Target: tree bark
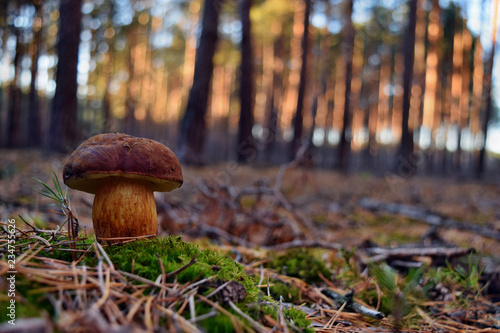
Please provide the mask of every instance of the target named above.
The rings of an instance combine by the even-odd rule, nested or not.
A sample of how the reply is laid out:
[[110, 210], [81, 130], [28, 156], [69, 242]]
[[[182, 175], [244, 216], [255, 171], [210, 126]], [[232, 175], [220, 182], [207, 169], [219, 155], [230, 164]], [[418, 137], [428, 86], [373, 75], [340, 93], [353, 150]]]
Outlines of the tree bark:
[[240, 74], [240, 102], [241, 106], [240, 113], [238, 133], [237, 152], [238, 162], [249, 162], [255, 160], [256, 156], [256, 152], [254, 139], [252, 135], [252, 130], [254, 123], [253, 108], [254, 104], [253, 91], [253, 60], [251, 32], [250, 10], [253, 0], [240, 0], [239, 6], [240, 16], [242, 27], [241, 55]]
[[103, 112], [104, 124], [103, 129], [102, 127], [103, 132], [110, 132], [113, 126], [112, 121], [113, 123], [113, 117], [111, 111], [111, 99], [110, 92], [112, 77], [113, 68], [114, 60], [114, 45], [113, 40], [108, 40], [108, 44], [110, 45], [106, 58], [105, 77], [106, 86], [105, 91], [103, 97]]
[[221, 0], [206, 0], [204, 6], [202, 20], [202, 30], [196, 54], [193, 84], [189, 94], [187, 107], [184, 115], [181, 121], [178, 145], [179, 152], [178, 155], [183, 162], [190, 164], [204, 164], [204, 158], [203, 154], [206, 126], [205, 118], [213, 69], [213, 57], [215, 53], [216, 45], [218, 37], [217, 30]]
[[350, 151], [350, 139], [347, 138], [347, 131], [351, 128], [352, 122], [352, 114], [350, 111], [350, 100], [352, 76], [353, 64], [352, 62], [353, 58], [353, 54], [355, 31], [352, 21], [353, 5], [353, 0], [348, 0], [345, 16], [346, 21], [344, 29], [344, 33], [342, 45], [342, 53], [346, 63], [345, 86], [345, 93], [344, 104], [343, 121], [338, 153], [339, 169], [345, 172], [348, 168], [348, 163]]
[[135, 119], [135, 115], [134, 115], [137, 102], [137, 96], [135, 86], [135, 79], [136, 81], [135, 72], [136, 72], [135, 67], [134, 50], [136, 46], [136, 32], [133, 26], [127, 34], [128, 45], [127, 56], [127, 61], [128, 79], [126, 85], [125, 111], [125, 115], [123, 121], [123, 128], [125, 133], [132, 135], [136, 134], [137, 125]]
[[[404, 49], [405, 54], [404, 59], [403, 90], [402, 130], [402, 133], [400, 150], [400, 154], [397, 159], [398, 163], [407, 165], [409, 162], [414, 149], [413, 140], [413, 132], [409, 127], [409, 122], [410, 102], [414, 63], [416, 18], [418, 0], [409, 0], [409, 15], [408, 19], [409, 21], [407, 33], [405, 40]], [[402, 166], [398, 165], [397, 168]]]
[[309, 50], [309, 28], [311, 5], [311, 0], [304, 0], [305, 6], [303, 29], [303, 34], [301, 44], [302, 49], [300, 79], [298, 89], [296, 112], [293, 121], [293, 127], [294, 131], [291, 149], [291, 160], [293, 160], [301, 144], [303, 132], [303, 118], [304, 100], [307, 77], [307, 61]]
[[486, 151], [486, 147], [488, 128], [489, 122], [491, 117], [492, 101], [491, 91], [492, 85], [492, 79], [494, 60], [496, 46], [497, 26], [498, 9], [499, 5], [499, 0], [495, 0], [494, 6], [492, 27], [493, 27], [492, 43], [492, 47], [490, 55], [487, 66], [487, 73], [485, 73], [484, 84], [483, 92], [486, 94], [486, 100], [485, 113], [482, 126], [482, 131], [484, 135], [484, 143], [480, 151], [476, 168], [476, 177], [481, 178], [485, 170]]
[[61, 0], [59, 10], [60, 14], [58, 44], [58, 56], [56, 84], [56, 89], [53, 102], [47, 148], [50, 150], [64, 152], [72, 150], [78, 138], [77, 133], [77, 75], [78, 53], [80, 40], [81, 22], [82, 15], [81, 10], [82, 0]]
[[36, 81], [38, 69], [38, 64], [39, 50], [41, 43], [42, 25], [43, 27], [41, 11], [41, 1], [35, 0], [33, 3], [35, 7], [35, 20], [33, 26], [33, 41], [31, 47], [31, 77], [29, 99], [28, 129], [28, 145], [32, 147], [39, 146], [41, 139], [41, 130], [39, 106], [38, 93], [36, 90]]
[[269, 162], [272, 160], [273, 153], [275, 146], [276, 138], [278, 130], [279, 110], [281, 105], [283, 92], [283, 64], [282, 62], [284, 50], [283, 34], [277, 34], [273, 47], [274, 48], [273, 70], [272, 75], [270, 96], [267, 108], [266, 117], [266, 121], [267, 135], [265, 140], [266, 158]]
[[16, 40], [16, 44], [15, 55], [13, 61], [14, 73], [14, 77], [10, 84], [9, 91], [9, 99], [7, 129], [7, 146], [10, 148], [19, 147], [21, 139], [21, 97], [20, 83], [21, 67], [20, 60], [23, 55], [23, 49], [21, 43], [20, 28], [16, 27], [13, 27]]

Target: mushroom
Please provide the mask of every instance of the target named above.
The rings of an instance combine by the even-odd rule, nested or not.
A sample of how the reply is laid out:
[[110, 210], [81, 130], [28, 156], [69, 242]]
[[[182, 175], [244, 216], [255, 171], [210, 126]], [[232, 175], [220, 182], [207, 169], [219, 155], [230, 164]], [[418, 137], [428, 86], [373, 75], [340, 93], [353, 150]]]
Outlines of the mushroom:
[[141, 138], [119, 133], [107, 133], [93, 136], [85, 141], [72, 153], [64, 167], [63, 174], [64, 182], [68, 187], [90, 193], [95, 194], [92, 212], [92, 219], [97, 240], [110, 240], [117, 239], [154, 236], [158, 234], [158, 226], [156, 206], [153, 191], [168, 192], [181, 186], [183, 182], [182, 172], [179, 161], [171, 150], [159, 142], [145, 138]]

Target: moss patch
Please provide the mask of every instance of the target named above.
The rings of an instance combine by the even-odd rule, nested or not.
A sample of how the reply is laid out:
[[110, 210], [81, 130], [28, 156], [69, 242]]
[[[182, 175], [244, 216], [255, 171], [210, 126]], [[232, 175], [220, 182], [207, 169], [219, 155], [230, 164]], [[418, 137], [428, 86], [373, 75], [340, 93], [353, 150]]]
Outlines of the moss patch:
[[[255, 301], [260, 291], [255, 285], [254, 278], [246, 274], [244, 267], [236, 263], [229, 257], [210, 250], [201, 250], [198, 246], [183, 241], [181, 237], [171, 236], [170, 237], [142, 240], [124, 244], [106, 247], [105, 250], [116, 268], [128, 272], [132, 272], [137, 275], [154, 281], [162, 272], [159, 258], [164, 267], [166, 273], [174, 271], [186, 265], [191, 259], [196, 258], [196, 262], [169, 280], [171, 282], [176, 278], [179, 283], [192, 282], [215, 275], [217, 280], [225, 281], [236, 280], [244, 286], [247, 292], [247, 301]], [[95, 257], [92, 263], [93, 266], [97, 263]]]
[[314, 283], [318, 283], [322, 281], [319, 275], [320, 272], [324, 277], [328, 277], [332, 274], [322, 259], [318, 258], [320, 252], [310, 249], [304, 249], [298, 248], [296, 249], [292, 249], [286, 252], [286, 254], [278, 256], [272, 259], [268, 265], [268, 267], [275, 269], [279, 273], [286, 273], [285, 275], [299, 278], [310, 284]]

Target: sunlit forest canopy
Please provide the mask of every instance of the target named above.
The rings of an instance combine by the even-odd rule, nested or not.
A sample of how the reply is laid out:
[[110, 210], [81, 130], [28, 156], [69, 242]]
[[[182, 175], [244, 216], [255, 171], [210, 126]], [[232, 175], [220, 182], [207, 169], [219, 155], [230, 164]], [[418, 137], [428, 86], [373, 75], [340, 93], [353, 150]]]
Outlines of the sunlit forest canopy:
[[[159, 140], [175, 150], [191, 136], [180, 133], [188, 126], [189, 94], [195, 91], [197, 59], [207, 57], [207, 49], [200, 48], [208, 24], [205, 20], [208, 5], [217, 21], [214, 56], [208, 60], [213, 68], [203, 67], [210, 77], [201, 130], [203, 162], [217, 162], [238, 159], [248, 144], [246, 162], [282, 163], [289, 160], [300, 146], [308, 145], [312, 163], [322, 166], [382, 171], [393, 168], [401, 159], [423, 172], [456, 172], [469, 175], [498, 170], [500, 150], [500, 126], [498, 122], [495, 50], [498, 0], [471, 1], [405, 0], [364, 1], [358, 0], [246, 0], [234, 1], [212, 0], [79, 0], [67, 5], [68, 0], [4, 0], [0, 6], [0, 113], [1, 145], [8, 148], [41, 147], [52, 150], [54, 141], [59, 144], [56, 150], [70, 151], [82, 140], [100, 132], [118, 131]], [[64, 48], [63, 41], [77, 46], [75, 107], [64, 98], [57, 99], [72, 84], [57, 83], [62, 77], [71, 78], [70, 71], [56, 69], [70, 58], [60, 54]], [[78, 34], [62, 27], [64, 17], [70, 21], [68, 27], [78, 27]]]

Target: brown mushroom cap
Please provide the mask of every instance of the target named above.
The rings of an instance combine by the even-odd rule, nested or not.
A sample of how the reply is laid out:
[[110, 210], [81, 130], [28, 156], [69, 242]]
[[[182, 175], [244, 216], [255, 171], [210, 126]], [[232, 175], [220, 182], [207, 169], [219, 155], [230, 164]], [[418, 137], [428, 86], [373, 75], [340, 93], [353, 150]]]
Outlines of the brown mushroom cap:
[[93, 136], [82, 143], [70, 156], [64, 168], [63, 175], [64, 183], [71, 188], [94, 194], [98, 187], [100, 180], [106, 177], [114, 176], [145, 180], [151, 182], [153, 191], [167, 192], [181, 186], [183, 182], [182, 172], [179, 161], [171, 150], [159, 142], [145, 138], [141, 138], [119, 133], [107, 133]]

